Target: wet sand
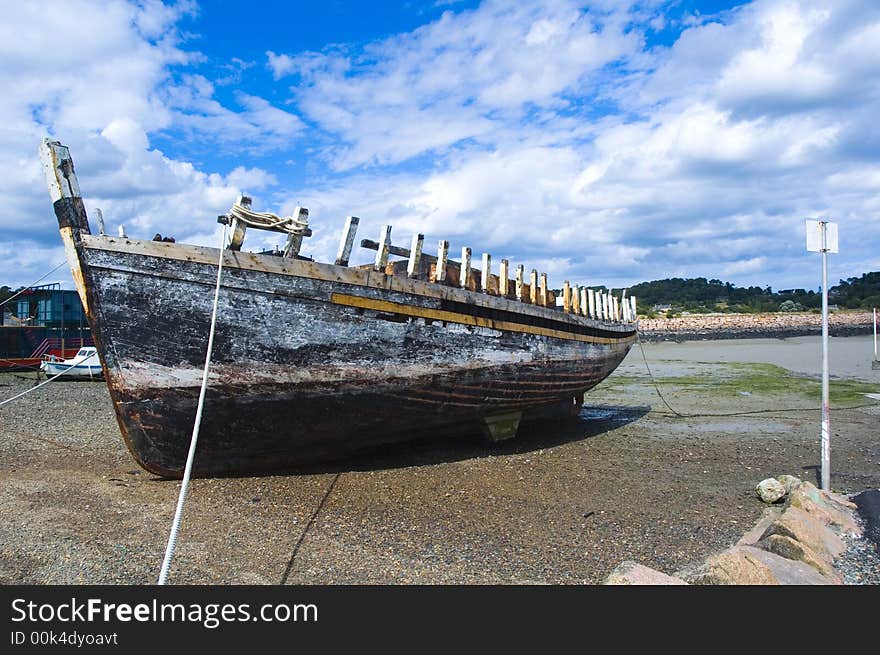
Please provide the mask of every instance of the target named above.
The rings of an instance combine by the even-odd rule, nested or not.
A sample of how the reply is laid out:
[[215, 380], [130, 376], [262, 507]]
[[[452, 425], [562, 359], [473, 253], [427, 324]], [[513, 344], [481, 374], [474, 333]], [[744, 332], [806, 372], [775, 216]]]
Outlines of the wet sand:
[[[646, 344], [647, 358], [667, 402], [686, 418], [672, 414], [660, 400], [636, 349], [610, 378], [587, 395], [585, 409], [577, 420], [532, 428], [513, 441], [492, 447], [475, 435], [385, 449], [370, 456], [276, 476], [193, 480], [170, 583], [266, 584], [353, 583], [431, 584], [438, 583], [599, 583], [620, 561], [630, 558], [670, 574], [734, 543], [759, 518], [764, 506], [752, 493], [756, 483], [767, 476], [790, 473], [815, 481], [818, 446], [818, 401], [795, 384], [773, 389], [762, 376], [747, 375], [716, 348], [695, 355], [689, 344]], [[104, 383], [59, 381], [0, 409], [0, 583], [155, 583], [180, 485], [140, 470], [122, 444]], [[849, 400], [832, 413], [832, 487], [846, 493], [880, 487], [880, 402]], [[0, 399], [7, 398], [33, 383], [8, 373], [0, 377]], [[756, 343], [736, 342], [755, 352]]]

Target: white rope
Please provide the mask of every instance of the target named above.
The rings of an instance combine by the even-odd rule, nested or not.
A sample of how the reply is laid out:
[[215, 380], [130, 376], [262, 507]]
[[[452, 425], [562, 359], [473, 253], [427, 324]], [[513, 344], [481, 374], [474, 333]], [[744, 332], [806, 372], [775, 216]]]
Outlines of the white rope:
[[0, 306], [2, 306], [9, 302], [50, 275], [66, 264], [68, 260], [63, 260], [54, 268], [33, 282], [29, 285], [21, 289], [16, 293], [0, 303]]
[[224, 227], [219, 259], [205, 362], [192, 436], [174, 517], [157, 585], [165, 585], [175, 549], [193, 464], [204, 405], [213, 346], [223, 261], [225, 251], [223, 246], [226, 242], [227, 227]]
[[275, 214], [267, 212], [256, 212], [235, 202], [230, 209], [230, 215], [249, 225], [259, 228], [268, 229], [280, 229], [291, 234], [298, 235], [304, 234], [308, 227], [308, 222], [297, 217], [280, 217]]
[[59, 373], [43, 382], [28, 389], [27, 390], [0, 402], [0, 407], [39, 388], [53, 381], [73, 368], [92, 357], [97, 355], [97, 351], [89, 355], [83, 359], [65, 369]]

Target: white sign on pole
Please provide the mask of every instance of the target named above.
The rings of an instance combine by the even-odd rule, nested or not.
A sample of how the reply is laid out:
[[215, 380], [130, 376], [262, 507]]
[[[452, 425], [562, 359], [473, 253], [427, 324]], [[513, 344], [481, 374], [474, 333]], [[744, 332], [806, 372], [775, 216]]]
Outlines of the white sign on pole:
[[[807, 251], [820, 252], [838, 253], [838, 227], [837, 223], [824, 221], [811, 220], [807, 219], [806, 225]], [[823, 224], [825, 228], [824, 233], [824, 245], [823, 242]]]

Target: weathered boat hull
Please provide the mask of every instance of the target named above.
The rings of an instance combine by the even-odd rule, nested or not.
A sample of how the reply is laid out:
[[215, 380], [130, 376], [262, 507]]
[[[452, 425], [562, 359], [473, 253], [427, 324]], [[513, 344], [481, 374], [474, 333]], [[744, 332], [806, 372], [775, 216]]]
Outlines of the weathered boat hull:
[[[520, 421], [555, 410], [577, 411], [586, 392], [613, 371], [636, 340], [636, 323], [606, 322], [502, 297], [374, 270], [225, 250], [209, 383], [193, 470], [196, 475], [249, 474], [293, 467], [384, 443], [421, 438], [437, 432], [468, 433], [481, 426], [491, 439], [511, 437]], [[220, 250], [195, 246], [91, 235], [68, 151], [58, 143], [46, 142], [44, 163], [65, 249], [99, 355], [124, 440], [135, 459], [147, 470], [165, 476], [180, 476], [184, 470], [201, 383]]]
[[[484, 306], [459, 307], [445, 298], [422, 296], [376, 284], [389, 276], [349, 268], [341, 280], [333, 267], [303, 262], [281, 262], [276, 258], [228, 252], [223, 274], [210, 379], [194, 470], [198, 474], [240, 473], [286, 468], [388, 442], [421, 438], [436, 432], [474, 431], [488, 418], [513, 412], [535, 413], [550, 407], [578, 406], [584, 392], [605, 378], [626, 355], [634, 334], [565, 323], [549, 328], [521, 323], [518, 330], [454, 322], [490, 309]], [[100, 343], [109, 384], [125, 439], [133, 455], [147, 470], [167, 476], [180, 475], [185, 462], [196, 407], [210, 317], [218, 250], [87, 236], [82, 251], [87, 284], [91, 290], [95, 339]], [[543, 334], [559, 327], [577, 329], [565, 338]], [[435, 313], [450, 320], [433, 320]]]

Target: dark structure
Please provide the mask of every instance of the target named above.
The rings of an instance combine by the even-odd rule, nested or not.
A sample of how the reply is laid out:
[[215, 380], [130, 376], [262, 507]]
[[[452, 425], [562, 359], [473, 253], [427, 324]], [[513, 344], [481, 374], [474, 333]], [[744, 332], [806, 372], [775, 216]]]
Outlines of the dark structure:
[[26, 288], [14, 301], [14, 318], [8, 324], [15, 326], [37, 326], [53, 328], [68, 328], [86, 325], [85, 315], [77, 291], [60, 289], [60, 283], [54, 283]]

